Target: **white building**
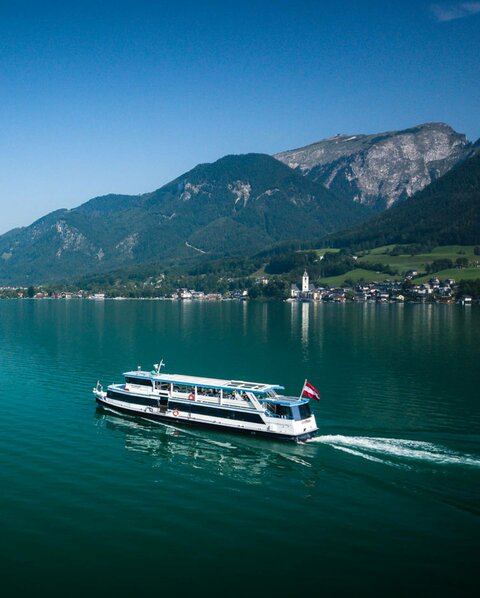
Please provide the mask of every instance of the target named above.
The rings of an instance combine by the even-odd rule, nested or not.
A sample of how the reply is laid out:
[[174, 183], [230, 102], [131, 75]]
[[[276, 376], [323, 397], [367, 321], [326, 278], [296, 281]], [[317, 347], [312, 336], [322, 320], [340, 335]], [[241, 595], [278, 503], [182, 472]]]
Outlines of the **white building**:
[[309, 275], [305, 269], [302, 279], [301, 291], [296, 284], [292, 284], [290, 291], [291, 298], [301, 300], [317, 300], [321, 298], [321, 294], [315, 289], [314, 285], [309, 282]]
[[309, 292], [309, 277], [307, 272], [305, 269], [302, 279], [302, 293], [306, 293]]

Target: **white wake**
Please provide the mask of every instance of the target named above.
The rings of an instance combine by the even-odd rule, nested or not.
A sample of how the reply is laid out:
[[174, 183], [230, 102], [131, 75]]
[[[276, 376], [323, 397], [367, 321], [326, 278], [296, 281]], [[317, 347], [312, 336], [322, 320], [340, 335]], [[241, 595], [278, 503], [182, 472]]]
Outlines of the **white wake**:
[[432, 463], [450, 465], [450, 464], [467, 466], [480, 467], [480, 459], [472, 455], [460, 453], [439, 445], [426, 442], [402, 439], [370, 437], [359, 437], [339, 435], [323, 435], [312, 439], [307, 442], [327, 444], [336, 449], [374, 461], [379, 459], [374, 455], [431, 462]]

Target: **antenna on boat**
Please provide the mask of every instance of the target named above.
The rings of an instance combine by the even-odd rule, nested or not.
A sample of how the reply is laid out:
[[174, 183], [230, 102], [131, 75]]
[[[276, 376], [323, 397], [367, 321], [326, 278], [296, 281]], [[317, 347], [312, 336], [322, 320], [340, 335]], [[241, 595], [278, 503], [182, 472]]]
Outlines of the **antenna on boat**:
[[156, 375], [159, 375], [160, 373], [161, 368], [166, 365], [163, 359], [161, 359], [160, 363], [156, 364], [154, 364], [155, 371]]

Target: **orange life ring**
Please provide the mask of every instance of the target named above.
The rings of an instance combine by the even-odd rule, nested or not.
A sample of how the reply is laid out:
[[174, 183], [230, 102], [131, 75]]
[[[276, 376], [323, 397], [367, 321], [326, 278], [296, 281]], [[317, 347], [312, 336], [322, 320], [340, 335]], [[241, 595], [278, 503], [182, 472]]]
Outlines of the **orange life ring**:
[[176, 418], [179, 414], [179, 411], [178, 410], [174, 410], [173, 413], [173, 414]]
[[188, 400], [193, 401], [195, 400], [195, 397], [191, 392], [188, 396]]

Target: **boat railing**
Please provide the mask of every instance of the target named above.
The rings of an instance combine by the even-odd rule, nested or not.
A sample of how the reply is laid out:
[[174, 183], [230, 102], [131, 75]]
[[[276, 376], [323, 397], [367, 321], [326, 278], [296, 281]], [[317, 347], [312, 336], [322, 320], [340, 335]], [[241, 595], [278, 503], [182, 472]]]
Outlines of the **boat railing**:
[[213, 405], [219, 405], [240, 408], [252, 408], [251, 402], [247, 399], [242, 397], [230, 398], [232, 397], [214, 397], [206, 395], [197, 394], [197, 396], [185, 393], [181, 393], [173, 392], [169, 397], [170, 400], [194, 401], [198, 403]]
[[255, 409], [259, 411], [264, 411], [264, 408], [255, 395], [251, 391], [241, 392], [234, 390], [226, 392], [219, 389], [213, 389], [207, 393], [202, 390], [200, 393], [198, 387], [186, 387], [184, 391], [176, 388], [170, 390], [157, 388], [152, 386], [138, 385], [129, 382], [122, 385], [114, 385], [126, 390], [161, 398], [162, 397], [172, 400], [194, 401], [205, 404], [214, 405], [220, 405], [244, 409]]

